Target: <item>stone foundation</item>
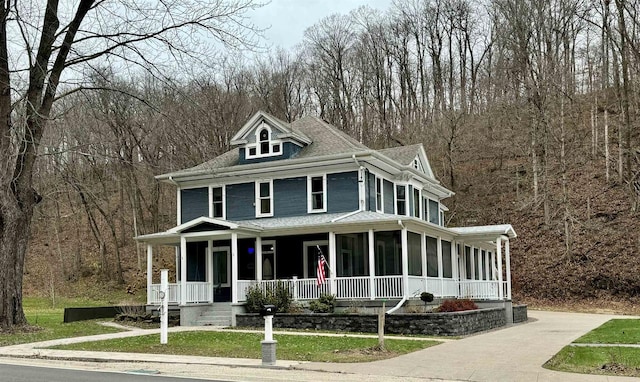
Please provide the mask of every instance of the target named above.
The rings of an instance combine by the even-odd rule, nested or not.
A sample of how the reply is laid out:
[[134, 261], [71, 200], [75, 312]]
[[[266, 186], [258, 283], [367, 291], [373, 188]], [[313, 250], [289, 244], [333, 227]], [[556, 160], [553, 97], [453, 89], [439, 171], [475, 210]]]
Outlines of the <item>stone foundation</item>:
[[[398, 314], [390, 314], [385, 317], [385, 332], [389, 334], [414, 334], [448, 336], [457, 336], [466, 335], [501, 327], [506, 325], [505, 308], [489, 308], [467, 311], [446, 313]], [[278, 328], [284, 328], [330, 330], [354, 332], [377, 333], [377, 315], [371, 314], [277, 314], [273, 320], [273, 327]], [[263, 318], [256, 314], [237, 314], [235, 323], [240, 327], [260, 327], [264, 325]]]
[[513, 322], [515, 323], [524, 322], [528, 320], [527, 305], [514, 305], [512, 309], [513, 311]]

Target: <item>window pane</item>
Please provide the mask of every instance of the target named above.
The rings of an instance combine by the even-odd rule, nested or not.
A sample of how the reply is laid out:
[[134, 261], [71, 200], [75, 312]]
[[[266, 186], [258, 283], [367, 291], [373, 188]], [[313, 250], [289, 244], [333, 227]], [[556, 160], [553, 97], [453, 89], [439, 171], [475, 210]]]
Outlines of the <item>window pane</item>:
[[249, 149], [249, 155], [251, 156], [255, 156], [257, 151], [256, 152], [256, 148], [254, 147], [250, 148]]
[[481, 280], [481, 272], [480, 268], [481, 264], [480, 263], [479, 252], [478, 248], [475, 248], [474, 251], [475, 271], [475, 279], [477, 280]]
[[312, 192], [322, 192], [323, 190], [323, 178], [321, 177], [313, 177], [311, 180], [311, 184]]
[[420, 216], [420, 192], [418, 189], [414, 189], [413, 192], [414, 197], [414, 201], [413, 216], [418, 217]]
[[278, 144], [276, 144], [272, 146], [272, 149], [273, 153], [277, 153], [280, 152], [280, 145]]
[[260, 187], [259, 185], [260, 191], [260, 197], [269, 197], [270, 195], [270, 184], [268, 183], [260, 183]]
[[269, 139], [269, 135], [268, 130], [264, 129], [260, 132], [260, 141], [268, 141]]
[[399, 215], [406, 215], [406, 186], [396, 186], [396, 194], [397, 202], [396, 200], [397, 207], [396, 207], [398, 216]]
[[316, 210], [317, 209], [323, 209], [323, 195], [321, 194], [316, 194], [312, 195], [312, 209]]
[[439, 224], [439, 213], [438, 202], [433, 200], [429, 200], [429, 222], [436, 224]]
[[488, 262], [485, 250], [482, 250], [481, 253], [483, 261], [482, 270], [481, 268], [482, 279], [487, 280], [488, 280], [487, 274], [486, 269], [487, 271], [487, 266]]
[[261, 154], [268, 154], [269, 152], [269, 148], [270, 146], [268, 142], [264, 142], [260, 144], [260, 150]]
[[213, 204], [213, 217], [218, 218], [222, 217], [223, 215], [223, 207], [222, 202], [217, 202]]
[[213, 201], [216, 202], [221, 202], [222, 200], [222, 189], [221, 187], [217, 187], [212, 189], [213, 193]]
[[438, 277], [438, 266], [437, 243], [437, 239], [432, 237], [427, 236], [426, 240], [427, 244], [427, 276], [432, 277]]
[[383, 206], [382, 205], [382, 179], [380, 178], [376, 178], [376, 209], [378, 210], [382, 210]]
[[270, 199], [261, 199], [260, 204], [261, 202], [261, 214], [266, 214], [271, 212], [270, 209]]
[[451, 242], [443, 240], [441, 240], [442, 251], [443, 271], [443, 278], [452, 278], [453, 276], [452, 272], [453, 266], [452, 268], [451, 253]]
[[466, 275], [466, 279], [471, 279], [472, 272], [471, 263], [471, 248], [467, 246], [465, 246], [465, 265]]

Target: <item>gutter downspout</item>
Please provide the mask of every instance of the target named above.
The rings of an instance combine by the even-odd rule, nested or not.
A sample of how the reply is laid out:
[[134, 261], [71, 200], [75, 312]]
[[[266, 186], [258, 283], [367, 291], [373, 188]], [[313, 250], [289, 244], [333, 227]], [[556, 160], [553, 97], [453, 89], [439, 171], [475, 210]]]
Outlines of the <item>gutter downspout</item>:
[[[386, 314], [391, 314], [398, 310], [407, 300], [407, 293], [404, 293], [404, 294], [403, 298], [399, 301], [397, 305], [387, 311]], [[402, 228], [403, 230], [406, 228], [402, 222], [399, 218], [398, 223]], [[408, 284], [403, 287], [408, 288]], [[404, 276], [403, 274], [403, 278], [404, 280]]]

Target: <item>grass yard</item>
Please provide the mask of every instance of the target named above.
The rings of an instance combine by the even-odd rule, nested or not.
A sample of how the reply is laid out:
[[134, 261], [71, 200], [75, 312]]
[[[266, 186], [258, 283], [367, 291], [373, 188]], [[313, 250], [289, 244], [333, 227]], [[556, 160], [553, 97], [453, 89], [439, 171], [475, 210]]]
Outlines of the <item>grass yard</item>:
[[[64, 307], [52, 308], [48, 299], [38, 298], [24, 298], [24, 305], [25, 314], [29, 323], [34, 327], [27, 331], [5, 332], [0, 331], [0, 346], [5, 346], [17, 344], [50, 340], [55, 339], [116, 332], [120, 330], [99, 325], [98, 320], [82, 321], [70, 323], [63, 323]], [[57, 306], [98, 306], [107, 304], [94, 301], [73, 299], [75, 300], [62, 300], [58, 302]]]
[[594, 343], [617, 344], [640, 344], [640, 320], [636, 319], [612, 319], [573, 342], [580, 343]]
[[[167, 345], [159, 345], [159, 335], [153, 335], [59, 346], [54, 349], [149, 353], [261, 359], [261, 343], [262, 333], [213, 332], [182, 332], [180, 333], [170, 333]], [[362, 362], [390, 358], [439, 344], [435, 341], [411, 340], [385, 340], [386, 351], [376, 351], [377, 339], [369, 338], [276, 335], [274, 339], [278, 340], [277, 351], [278, 359], [324, 362]]]
[[[553, 370], [579, 373], [613, 375], [640, 377], [640, 348], [635, 348], [615, 346], [609, 347], [596, 347], [566, 346], [543, 366]], [[613, 319], [577, 339], [574, 343], [615, 344], [640, 344], [640, 320], [634, 319]]]
[[547, 368], [554, 370], [578, 373], [612, 375], [640, 377], [640, 348], [614, 347], [588, 347], [566, 346], [543, 366]]

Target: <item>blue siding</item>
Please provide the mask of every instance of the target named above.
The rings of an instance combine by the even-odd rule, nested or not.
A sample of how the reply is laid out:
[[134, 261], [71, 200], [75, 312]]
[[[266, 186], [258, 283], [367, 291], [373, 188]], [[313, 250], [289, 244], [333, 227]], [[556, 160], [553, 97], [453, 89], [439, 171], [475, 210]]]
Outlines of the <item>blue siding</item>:
[[280, 217], [301, 216], [307, 214], [307, 177], [295, 177], [297, 178], [279, 179], [273, 180], [274, 196], [274, 217]]
[[376, 211], [376, 202], [375, 181], [375, 175], [371, 173], [367, 173], [366, 198], [369, 211]]
[[181, 190], [181, 213], [180, 222], [185, 223], [196, 218], [203, 216], [208, 216], [209, 212], [208, 199], [208, 190], [207, 186], [202, 188], [186, 189]]
[[255, 219], [255, 182], [247, 183], [226, 185], [226, 216], [227, 220], [240, 220]]
[[246, 148], [242, 147], [239, 151], [239, 160], [238, 164], [258, 163], [275, 161], [277, 160], [290, 159], [296, 157], [302, 148], [294, 143], [288, 142], [283, 142], [282, 147], [282, 154], [280, 155], [260, 158], [246, 159]]
[[384, 213], [394, 214], [394, 185], [390, 181], [384, 180], [383, 185], [384, 209]]
[[359, 208], [358, 203], [358, 174], [356, 170], [352, 172], [348, 172], [331, 174], [327, 174], [327, 212], [331, 213], [355, 211]]

